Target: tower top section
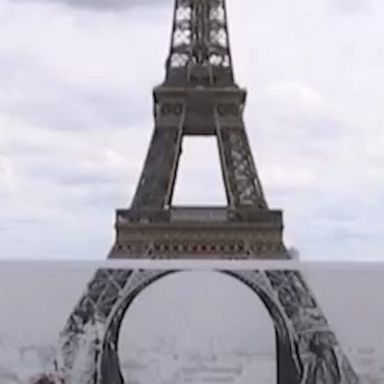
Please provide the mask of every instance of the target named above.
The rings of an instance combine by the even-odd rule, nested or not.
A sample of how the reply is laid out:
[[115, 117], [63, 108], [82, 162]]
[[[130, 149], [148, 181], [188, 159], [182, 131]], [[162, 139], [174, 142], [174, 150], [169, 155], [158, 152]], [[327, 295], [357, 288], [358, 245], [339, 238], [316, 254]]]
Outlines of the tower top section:
[[[283, 224], [281, 211], [269, 209], [250, 147], [244, 124], [243, 115], [246, 98], [246, 91], [237, 86], [234, 80], [229, 41], [225, 0], [174, 0], [174, 12], [170, 51], [167, 61], [165, 81], [153, 89], [154, 105], [154, 130], [147, 155], [130, 209], [117, 210], [116, 221], [116, 243], [109, 257], [178, 257], [219, 257], [230, 258], [240, 253], [245, 258], [276, 256], [286, 258], [287, 254], [282, 238]], [[216, 140], [227, 201], [225, 206], [219, 207], [200, 206], [178, 207], [172, 204], [184, 136], [215, 136]], [[205, 153], [199, 153], [198, 158], [204, 159]], [[210, 186], [202, 183], [201, 191]]]
[[175, 0], [170, 49], [166, 64], [166, 78], [165, 83], [170, 86], [220, 86], [227, 86], [234, 85], [234, 80], [229, 41], [225, 0]]

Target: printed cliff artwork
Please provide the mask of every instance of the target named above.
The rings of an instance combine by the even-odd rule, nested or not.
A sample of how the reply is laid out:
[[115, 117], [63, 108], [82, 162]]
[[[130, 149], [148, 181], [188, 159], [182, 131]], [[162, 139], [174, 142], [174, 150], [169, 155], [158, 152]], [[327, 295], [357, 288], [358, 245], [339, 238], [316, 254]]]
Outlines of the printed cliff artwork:
[[244, 267], [240, 261], [236, 269], [220, 260], [209, 266], [192, 261], [187, 265], [181, 262], [158, 261], [150, 264], [128, 262], [118, 266], [111, 262], [84, 265], [79, 262], [56, 263], [42, 262], [3, 263], [0, 273], [0, 303], [2, 310], [0, 321], [0, 382], [8, 384], [58, 384], [145, 383], [149, 381], [163, 383], [205, 383], [252, 384], [256, 381], [268, 384], [337, 384], [378, 383], [384, 379], [384, 349], [377, 335], [384, 330], [381, 319], [384, 314], [384, 305], [374, 294], [383, 290], [383, 271], [369, 269], [365, 271], [332, 270], [333, 265], [317, 270], [305, 266], [306, 270], [262, 265], [256, 262]]
[[[357, 384], [358, 380], [314, 298], [298, 272], [294, 271], [275, 270], [265, 271], [238, 270], [234, 271], [224, 270], [219, 271], [240, 281], [260, 298], [269, 312], [276, 331], [277, 345], [276, 355], [277, 369], [277, 383], [300, 384], [306, 383]], [[182, 272], [182, 270], [151, 270], [99, 269], [89, 284], [85, 293], [72, 313], [61, 336], [61, 350], [60, 373], [66, 383], [124, 383], [119, 361], [118, 342], [122, 321], [132, 302], [140, 293], [153, 283], [168, 275]]]

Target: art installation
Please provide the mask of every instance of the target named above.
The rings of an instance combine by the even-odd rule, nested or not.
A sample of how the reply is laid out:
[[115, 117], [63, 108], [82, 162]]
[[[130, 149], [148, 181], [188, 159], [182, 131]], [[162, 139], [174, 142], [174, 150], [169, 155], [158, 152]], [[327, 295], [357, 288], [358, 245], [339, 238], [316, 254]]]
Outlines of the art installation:
[[[236, 270], [223, 270], [222, 273], [229, 275], [245, 284], [262, 300], [270, 315], [276, 331], [277, 345], [277, 382], [288, 384], [358, 384], [358, 379], [338, 344], [336, 338], [316, 302], [298, 271], [272, 270], [268, 271]], [[119, 363], [118, 348], [119, 333], [122, 321], [132, 302], [146, 287], [164, 277], [182, 271], [172, 270], [157, 270], [99, 269], [90, 283], [86, 292], [71, 316], [61, 336], [61, 344], [63, 373], [65, 383], [124, 383]]]
[[[228, 32], [225, 0], [175, 0], [170, 52], [167, 60], [165, 81], [153, 90], [155, 127], [148, 153], [131, 208], [117, 211], [116, 228], [116, 241], [109, 255], [111, 259], [290, 259], [283, 242], [282, 212], [268, 208], [249, 145], [243, 120], [246, 92], [237, 86], [234, 79]], [[277, 383], [282, 384], [356, 384], [358, 380], [309, 289], [298, 272], [278, 271], [227, 271], [222, 271], [241, 281], [260, 297], [270, 314], [277, 334]], [[118, 347], [119, 329], [125, 314], [134, 298], [151, 283], [175, 271], [101, 269], [97, 272], [70, 318], [62, 335], [62, 365], [66, 383], [124, 384], [119, 364]], [[217, 140], [228, 204], [224, 208], [196, 207], [172, 207], [172, 199], [183, 139], [186, 135], [215, 136]]]
[[[89, 282], [79, 302], [74, 307], [61, 334], [57, 360], [57, 377], [39, 377], [34, 384], [52, 383], [75, 384], [124, 384], [120, 361], [118, 344], [122, 322], [134, 299], [154, 283], [166, 276], [183, 272], [189, 268], [152, 268], [149, 260], [161, 259], [172, 260], [226, 261], [226, 268], [214, 267], [215, 271], [229, 276], [243, 284], [259, 297], [270, 315], [276, 333], [276, 378], [278, 384], [357, 384], [359, 381], [330, 326], [299, 270], [275, 269], [233, 269], [228, 266], [228, 260], [292, 260], [284, 244], [282, 212], [268, 207], [248, 141], [243, 118], [246, 96], [246, 91], [235, 83], [229, 39], [225, 0], [175, 0], [170, 49], [166, 64], [165, 80], [153, 90], [155, 127], [140, 179], [130, 208], [118, 210], [116, 216], [116, 239], [109, 256], [110, 261], [127, 261], [127, 267], [99, 268]], [[184, 136], [214, 136], [217, 140], [227, 200], [225, 207], [174, 207], [172, 199]], [[148, 260], [147, 268], [133, 268], [128, 262], [133, 259]]]

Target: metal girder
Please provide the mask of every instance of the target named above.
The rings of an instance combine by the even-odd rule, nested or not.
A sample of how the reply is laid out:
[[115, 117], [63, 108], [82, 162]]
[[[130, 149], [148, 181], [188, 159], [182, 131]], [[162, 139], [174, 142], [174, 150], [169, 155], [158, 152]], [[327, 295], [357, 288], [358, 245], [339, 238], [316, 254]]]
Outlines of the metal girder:
[[171, 45], [165, 82], [154, 90], [155, 130], [132, 205], [132, 210], [167, 209], [171, 204], [183, 137], [187, 135], [217, 135], [223, 177], [229, 206], [234, 208], [241, 207], [251, 207], [259, 209], [268, 209], [257, 173], [245, 130], [242, 117], [246, 92], [235, 84], [233, 78], [228, 32], [225, 0], [175, 0]]
[[[167, 72], [167, 79], [171, 79], [175, 76], [186, 84], [191, 71], [195, 68], [205, 69], [215, 81], [226, 83], [233, 81], [233, 74], [227, 24], [226, 9], [224, 0], [176, 0], [175, 5], [170, 50], [166, 68]], [[181, 70], [185, 76], [178, 76]]]
[[[167, 208], [171, 205], [179, 161], [181, 153], [183, 134], [182, 128], [174, 127], [164, 127], [155, 130], [132, 205], [132, 209], [151, 209], [155, 210]], [[222, 172], [229, 206], [234, 208], [249, 207], [260, 209], [268, 209], [261, 184], [254, 162], [244, 127], [218, 127], [212, 131], [217, 135], [217, 142], [219, 150]], [[182, 121], [188, 124], [188, 119]]]
[[132, 204], [132, 209], [143, 208], [161, 209], [170, 204], [176, 177], [177, 166], [181, 150], [181, 129], [177, 127], [168, 127], [159, 129], [155, 129], [147, 156]]
[[219, 150], [226, 188], [229, 199], [230, 205], [234, 207], [251, 206], [263, 209], [267, 209], [267, 205], [264, 196], [260, 181], [256, 170], [246, 134], [245, 129], [236, 127], [232, 128], [226, 127], [222, 128], [220, 127], [218, 133], [218, 138]]

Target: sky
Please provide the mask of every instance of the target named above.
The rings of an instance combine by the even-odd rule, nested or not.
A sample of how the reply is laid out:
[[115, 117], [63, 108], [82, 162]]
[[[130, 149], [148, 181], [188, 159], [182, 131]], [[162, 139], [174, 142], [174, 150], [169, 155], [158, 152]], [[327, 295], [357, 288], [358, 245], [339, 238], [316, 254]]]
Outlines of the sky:
[[[164, 66], [169, 42], [173, 2], [168, 0], [0, 0], [0, 257], [4, 259], [104, 259], [113, 243], [114, 209], [129, 206], [146, 153], [153, 127], [151, 90], [164, 79]], [[298, 249], [303, 260], [384, 260], [383, 220], [384, 208], [384, 139], [382, 106], [384, 102], [384, 3], [380, 0], [272, 0], [227, 0], [231, 45], [237, 83], [248, 90], [245, 120], [251, 146], [270, 207], [284, 209], [285, 243]], [[185, 145], [174, 203], [217, 204], [224, 202], [216, 151], [213, 140], [188, 140]]]

